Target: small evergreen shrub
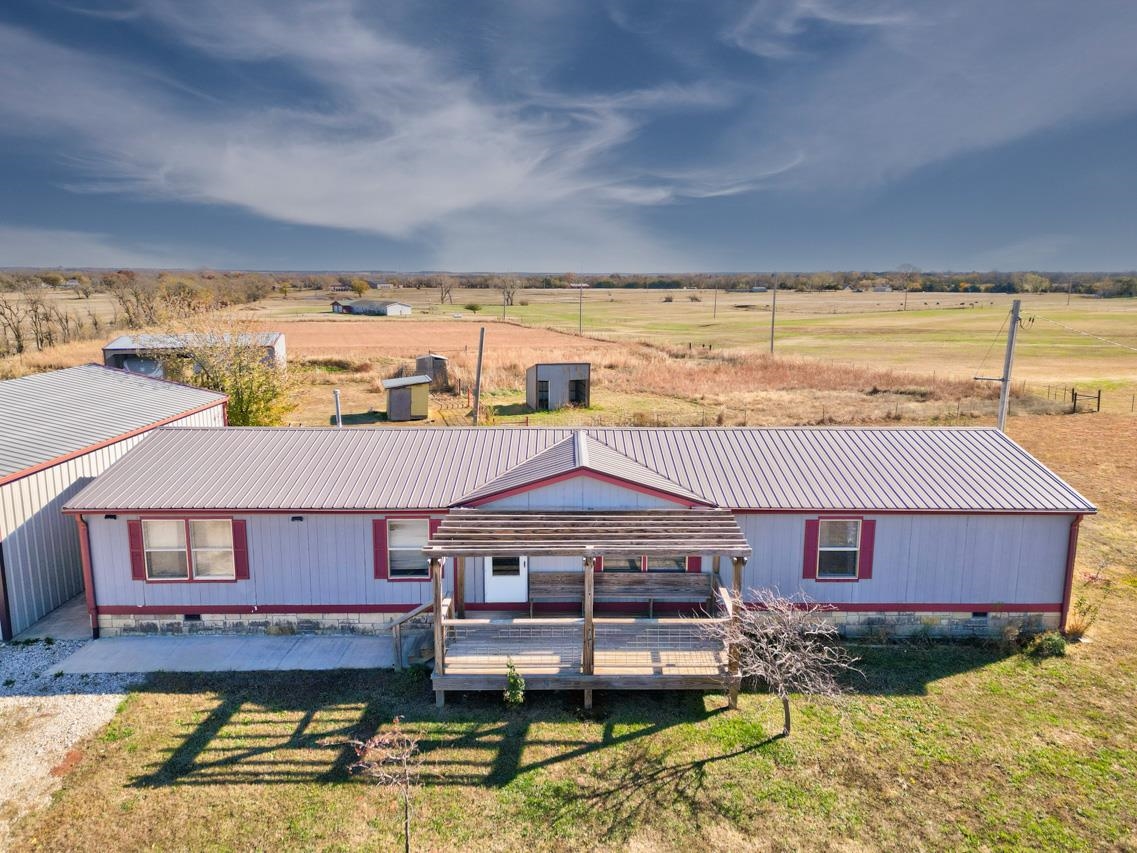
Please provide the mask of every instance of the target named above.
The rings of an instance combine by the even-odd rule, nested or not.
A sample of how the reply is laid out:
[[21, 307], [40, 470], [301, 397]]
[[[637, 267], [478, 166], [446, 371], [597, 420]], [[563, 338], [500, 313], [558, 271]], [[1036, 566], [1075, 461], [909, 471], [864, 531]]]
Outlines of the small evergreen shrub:
[[1028, 642], [1025, 648], [1026, 654], [1037, 659], [1065, 656], [1067, 643], [1065, 638], [1059, 633], [1054, 631], [1049, 631], [1037, 635]]

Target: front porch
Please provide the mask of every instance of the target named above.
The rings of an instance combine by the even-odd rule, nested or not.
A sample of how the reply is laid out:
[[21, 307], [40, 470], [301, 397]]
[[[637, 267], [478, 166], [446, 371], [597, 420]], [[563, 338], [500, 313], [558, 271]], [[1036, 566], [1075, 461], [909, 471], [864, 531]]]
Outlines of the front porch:
[[[457, 511], [442, 522], [427, 548], [434, 582], [435, 664], [433, 683], [439, 706], [444, 703], [446, 691], [500, 690], [505, 687], [510, 662], [532, 690], [583, 690], [585, 708], [591, 707], [594, 689], [705, 690], [728, 687], [732, 705], [737, 697], [738, 669], [732, 650], [706, 635], [708, 624], [733, 618], [740, 599], [742, 571], [750, 548], [730, 513], [718, 510], [582, 513], [497, 513]], [[552, 585], [559, 591], [552, 598], [563, 598], [565, 590], [579, 590], [581, 616], [527, 617], [509, 613], [468, 615], [462, 598], [443, 598], [442, 563], [447, 556], [455, 560], [455, 590], [464, 589], [465, 558], [506, 554], [577, 556], [582, 561], [579, 573], [561, 573]], [[676, 557], [693, 553], [713, 555], [710, 572], [597, 573], [604, 559]], [[650, 614], [655, 601], [701, 601], [700, 615], [689, 618], [642, 618], [597, 616], [596, 600], [640, 604]], [[549, 594], [549, 581], [536, 587], [529, 578], [528, 608]], [[719, 576], [722, 556], [731, 560], [731, 585], [728, 589]]]

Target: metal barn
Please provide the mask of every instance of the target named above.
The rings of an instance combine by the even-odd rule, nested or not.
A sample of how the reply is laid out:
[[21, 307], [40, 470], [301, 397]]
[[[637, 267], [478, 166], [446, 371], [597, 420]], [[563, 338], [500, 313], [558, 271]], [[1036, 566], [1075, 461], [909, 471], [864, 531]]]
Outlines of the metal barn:
[[440, 391], [449, 390], [450, 386], [448, 372], [448, 357], [434, 353], [429, 353], [416, 357], [416, 374], [431, 377], [431, 390]]
[[338, 313], [361, 315], [384, 316], [410, 316], [413, 308], [408, 304], [398, 301], [369, 299], [346, 300], [334, 302], [332, 306], [333, 312]]
[[577, 406], [586, 408], [590, 407], [590, 363], [539, 363], [528, 368], [526, 372], [526, 404], [532, 411], [549, 411], [571, 406]]
[[84, 590], [79, 545], [74, 521], [60, 513], [61, 505], [158, 426], [224, 426], [226, 397], [216, 393], [94, 365], [88, 365], [0, 382], [0, 631], [6, 641]]
[[429, 391], [431, 384], [431, 377], [424, 375], [410, 376], [383, 380], [382, 384], [387, 393], [387, 417], [389, 421], [398, 421], [421, 420], [429, 417]]
[[[164, 377], [163, 358], [188, 358], [193, 347], [208, 346], [211, 342], [207, 336], [192, 334], [120, 335], [102, 348], [103, 362], [105, 366], [121, 369], [134, 373], [160, 378]], [[287, 361], [285, 335], [279, 332], [264, 332], [252, 334], [240, 334], [237, 339], [239, 346], [254, 343], [264, 348], [266, 363], [281, 367], [285, 366]], [[221, 345], [229, 344], [229, 335], [224, 335], [216, 342]]]

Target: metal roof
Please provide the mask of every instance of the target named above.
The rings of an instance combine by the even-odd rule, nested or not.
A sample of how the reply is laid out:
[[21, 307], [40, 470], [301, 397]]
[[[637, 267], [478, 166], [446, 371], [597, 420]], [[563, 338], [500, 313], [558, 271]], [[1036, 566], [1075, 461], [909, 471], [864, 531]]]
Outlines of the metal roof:
[[[993, 429], [955, 428], [616, 428], [584, 430], [592, 454], [599, 444], [714, 505], [734, 509], [983, 512], [1094, 512], [1093, 505], [1008, 437]], [[448, 508], [574, 434], [564, 428], [184, 428], [158, 431], [71, 500], [67, 507], [78, 510], [151, 509], [309, 509], [314, 510]]]
[[414, 375], [414, 376], [386, 379], [382, 380], [382, 386], [386, 389], [391, 389], [421, 384], [427, 384], [432, 381], [431, 377], [426, 375]]
[[500, 556], [517, 555], [577, 556], [590, 553], [607, 557], [669, 556], [696, 553], [714, 553], [731, 556], [750, 557], [751, 549], [734, 516], [728, 510], [706, 509], [595, 512], [500, 512], [460, 509], [447, 514], [422, 551], [431, 556]]
[[0, 382], [0, 481], [66, 456], [225, 401], [223, 394], [96, 365], [87, 365], [37, 374]]
[[576, 471], [589, 470], [609, 475], [699, 503], [708, 503], [704, 498], [691, 492], [678, 483], [614, 450], [583, 432], [579, 431], [463, 497], [457, 502], [464, 503], [481, 500], [517, 487]]
[[[188, 333], [186, 334], [148, 334], [119, 336], [109, 342], [102, 348], [103, 352], [113, 352], [120, 351], [129, 352], [162, 350], [167, 349], [176, 350], [191, 346], [223, 342], [228, 344], [231, 338], [229, 334], [215, 336], [204, 334]], [[256, 333], [239, 333], [237, 339], [240, 344], [254, 342], [264, 346], [272, 346], [283, 334], [279, 332], [258, 332]]]

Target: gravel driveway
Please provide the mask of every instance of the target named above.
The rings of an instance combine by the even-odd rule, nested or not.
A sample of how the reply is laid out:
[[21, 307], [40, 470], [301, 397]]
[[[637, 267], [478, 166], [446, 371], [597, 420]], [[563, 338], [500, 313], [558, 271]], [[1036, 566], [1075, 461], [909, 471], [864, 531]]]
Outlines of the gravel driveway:
[[90, 641], [57, 641], [53, 643], [40, 640], [24, 644], [0, 644], [0, 850], [7, 849], [10, 826], [25, 813], [47, 803], [65, 771], [64, 762], [74, 745], [111, 720], [130, 686], [143, 678], [134, 674], [46, 676], [45, 672]]

